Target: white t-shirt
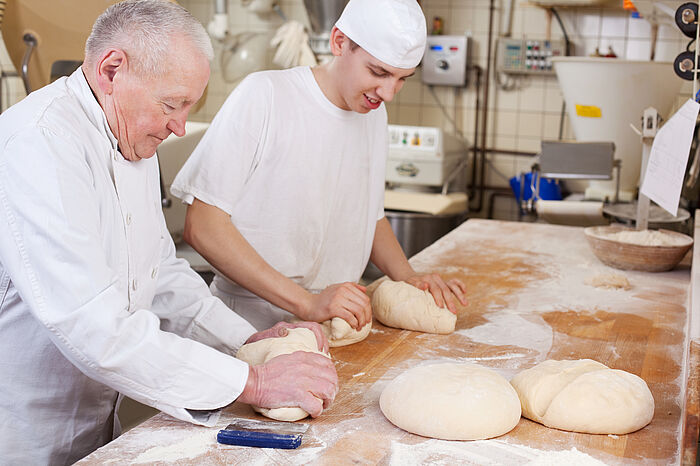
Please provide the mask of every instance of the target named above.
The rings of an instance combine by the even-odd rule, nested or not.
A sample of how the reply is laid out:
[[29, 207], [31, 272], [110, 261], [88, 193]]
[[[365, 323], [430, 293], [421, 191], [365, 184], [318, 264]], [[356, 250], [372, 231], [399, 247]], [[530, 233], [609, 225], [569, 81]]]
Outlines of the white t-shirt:
[[[377, 221], [384, 216], [383, 203], [386, 158], [388, 151], [386, 110], [384, 106], [365, 115], [340, 109], [326, 98], [308, 67], [299, 67], [287, 70], [258, 72], [250, 75], [233, 91], [214, 119], [210, 127], [172, 185], [172, 193], [190, 204], [195, 197], [230, 214], [233, 223], [246, 239], [271, 266], [306, 289], [319, 290], [335, 283], [358, 280], [368, 262]], [[250, 296], [249, 292], [218, 274], [214, 285], [224, 292], [240, 296]]]

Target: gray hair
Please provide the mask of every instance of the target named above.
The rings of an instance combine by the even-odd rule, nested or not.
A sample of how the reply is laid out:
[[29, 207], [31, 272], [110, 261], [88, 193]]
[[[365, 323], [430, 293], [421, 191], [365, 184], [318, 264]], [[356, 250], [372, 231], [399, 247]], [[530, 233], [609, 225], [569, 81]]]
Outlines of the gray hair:
[[167, 0], [126, 0], [109, 7], [98, 17], [86, 42], [85, 51], [85, 61], [91, 66], [107, 49], [115, 47], [125, 51], [137, 73], [150, 76], [159, 76], [165, 73], [168, 67], [164, 65], [170, 46], [171, 38], [175, 35], [184, 36], [190, 39], [195, 48], [210, 61], [214, 55], [211, 41], [203, 26], [185, 8]]

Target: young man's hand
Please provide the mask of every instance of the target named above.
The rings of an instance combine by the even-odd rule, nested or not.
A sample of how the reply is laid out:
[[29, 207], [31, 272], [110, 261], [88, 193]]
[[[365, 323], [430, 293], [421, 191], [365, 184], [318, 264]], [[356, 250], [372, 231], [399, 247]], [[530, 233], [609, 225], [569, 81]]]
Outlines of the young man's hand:
[[344, 319], [350, 326], [359, 331], [372, 320], [372, 311], [369, 297], [365, 294], [366, 288], [356, 283], [346, 282], [329, 286], [317, 294], [310, 294], [310, 298], [303, 315], [297, 314], [302, 319], [311, 321], [320, 322], [336, 317]]
[[432, 274], [417, 274], [405, 280], [408, 283], [422, 290], [427, 290], [432, 294], [437, 306], [442, 308], [447, 307], [452, 313], [456, 314], [456, 309], [455, 298], [463, 305], [467, 305], [466, 292], [466, 287], [462, 281], [458, 279], [451, 279], [445, 282], [440, 275], [434, 273]]

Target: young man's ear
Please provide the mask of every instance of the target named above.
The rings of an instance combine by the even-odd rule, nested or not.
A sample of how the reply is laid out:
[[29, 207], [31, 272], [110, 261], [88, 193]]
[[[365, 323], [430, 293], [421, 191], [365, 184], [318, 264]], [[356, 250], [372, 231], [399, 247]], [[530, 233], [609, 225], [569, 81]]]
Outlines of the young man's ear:
[[344, 49], [349, 50], [350, 48], [350, 39], [340, 30], [334, 26], [331, 32], [330, 44], [331, 52], [334, 56], [338, 56], [342, 55]]

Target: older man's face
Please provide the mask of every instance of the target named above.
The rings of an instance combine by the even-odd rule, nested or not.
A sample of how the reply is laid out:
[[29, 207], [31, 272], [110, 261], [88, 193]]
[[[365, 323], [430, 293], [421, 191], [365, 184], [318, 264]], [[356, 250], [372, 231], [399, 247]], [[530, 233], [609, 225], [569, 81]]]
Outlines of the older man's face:
[[188, 42], [181, 38], [175, 38], [172, 42], [169, 57], [164, 61], [168, 71], [162, 76], [156, 78], [141, 76], [131, 70], [115, 76], [112, 108], [108, 110], [108, 121], [113, 132], [117, 137], [120, 150], [127, 160], [135, 161], [153, 156], [159, 144], [172, 133], [181, 136], [185, 134], [185, 121], [189, 111], [202, 95], [209, 77], [209, 64], [206, 58]]

